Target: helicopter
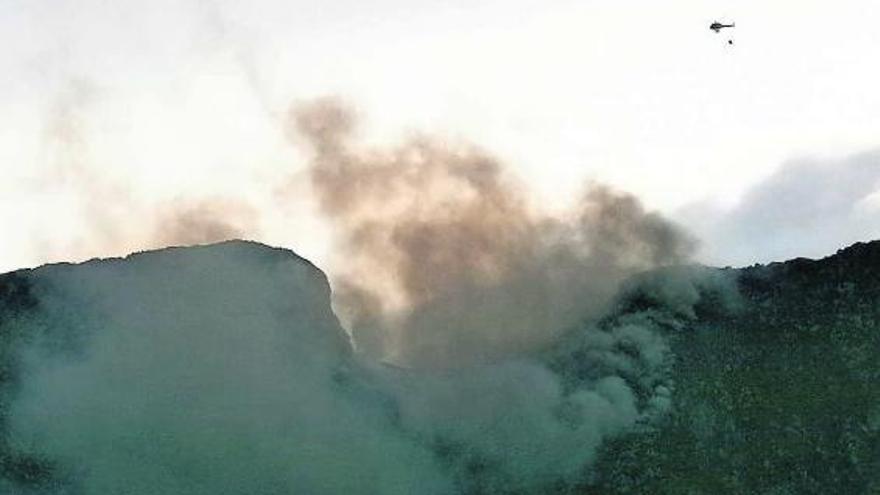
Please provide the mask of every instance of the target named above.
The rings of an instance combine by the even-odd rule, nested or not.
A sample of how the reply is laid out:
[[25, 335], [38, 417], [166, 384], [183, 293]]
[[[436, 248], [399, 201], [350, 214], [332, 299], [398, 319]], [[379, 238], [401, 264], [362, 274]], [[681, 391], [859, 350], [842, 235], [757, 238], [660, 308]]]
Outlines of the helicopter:
[[710, 25], [710, 29], [717, 33], [719, 33], [722, 29], [727, 28], [733, 28], [735, 27], [735, 23], [728, 24], [724, 24], [716, 21]]

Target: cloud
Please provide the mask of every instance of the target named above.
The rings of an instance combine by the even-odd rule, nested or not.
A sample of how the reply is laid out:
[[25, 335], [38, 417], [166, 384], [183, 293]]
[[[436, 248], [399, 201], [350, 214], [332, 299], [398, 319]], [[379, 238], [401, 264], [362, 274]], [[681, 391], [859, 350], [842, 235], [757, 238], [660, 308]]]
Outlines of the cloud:
[[735, 264], [784, 260], [795, 256], [820, 256], [830, 254], [848, 243], [880, 237], [880, 219], [871, 206], [872, 199], [880, 189], [880, 151], [869, 151], [834, 160], [804, 159], [788, 162], [767, 178], [746, 191], [736, 205], [726, 210], [707, 202], [690, 206], [679, 215], [683, 222], [694, 228], [705, 241], [709, 260]]

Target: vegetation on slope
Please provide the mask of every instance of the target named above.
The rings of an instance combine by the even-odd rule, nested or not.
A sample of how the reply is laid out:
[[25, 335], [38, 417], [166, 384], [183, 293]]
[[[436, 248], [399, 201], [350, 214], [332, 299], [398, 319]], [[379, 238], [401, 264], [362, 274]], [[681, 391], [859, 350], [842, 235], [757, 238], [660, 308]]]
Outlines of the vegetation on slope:
[[834, 493], [880, 493], [880, 325], [880, 242], [857, 244], [819, 262], [805, 259], [726, 271], [735, 277], [744, 304], [732, 314], [723, 315], [706, 304], [686, 330], [669, 334], [676, 361], [673, 366], [676, 385], [673, 395], [674, 412], [652, 427], [617, 438], [604, 446], [593, 483], [582, 491], [593, 494], [641, 493], [672, 494], [723, 493], [821, 494]]

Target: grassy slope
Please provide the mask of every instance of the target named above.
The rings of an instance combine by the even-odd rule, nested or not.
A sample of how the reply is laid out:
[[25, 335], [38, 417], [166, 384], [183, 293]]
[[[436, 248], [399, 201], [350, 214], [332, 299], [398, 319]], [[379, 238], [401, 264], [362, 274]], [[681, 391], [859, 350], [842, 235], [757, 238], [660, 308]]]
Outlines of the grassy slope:
[[746, 305], [735, 315], [721, 316], [707, 310], [685, 331], [671, 337], [676, 363], [675, 412], [652, 432], [629, 434], [605, 445], [593, 486], [584, 488], [582, 493], [660, 493], [677, 494], [700, 493], [880, 493], [880, 271], [880, 242], [855, 245], [821, 261], [799, 260], [741, 269], [735, 272]]

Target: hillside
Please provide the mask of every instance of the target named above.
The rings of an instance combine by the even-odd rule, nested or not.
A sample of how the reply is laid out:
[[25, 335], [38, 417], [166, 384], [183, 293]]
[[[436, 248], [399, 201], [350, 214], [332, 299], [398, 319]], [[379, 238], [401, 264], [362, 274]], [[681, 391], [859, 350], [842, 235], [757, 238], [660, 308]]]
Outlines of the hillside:
[[687, 327], [671, 339], [675, 363], [674, 412], [655, 430], [624, 436], [606, 444], [597, 471], [598, 483], [584, 493], [879, 493], [880, 489], [880, 361], [880, 241], [854, 245], [822, 260], [799, 259], [726, 271], [735, 281], [742, 299], [737, 310], [719, 312], [707, 305]]

